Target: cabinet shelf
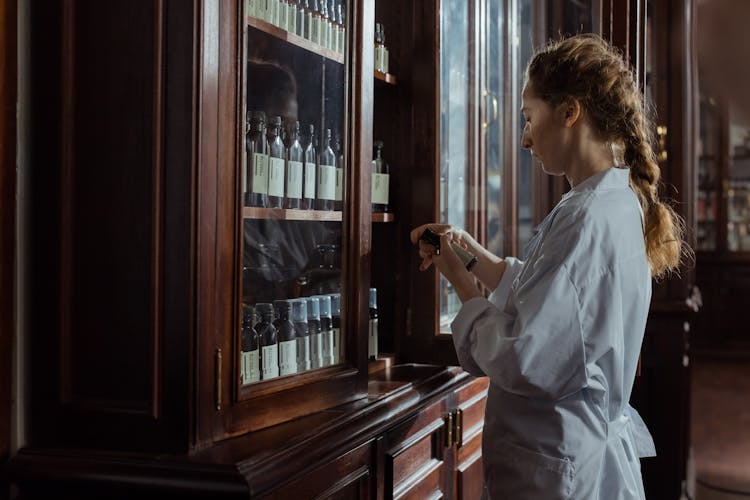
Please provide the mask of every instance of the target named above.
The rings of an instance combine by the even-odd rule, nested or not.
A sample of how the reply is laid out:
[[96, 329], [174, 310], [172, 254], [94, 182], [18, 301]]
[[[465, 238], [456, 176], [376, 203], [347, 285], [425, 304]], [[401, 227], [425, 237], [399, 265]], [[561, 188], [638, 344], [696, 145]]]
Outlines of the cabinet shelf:
[[272, 24], [254, 17], [248, 15], [247, 20], [247, 25], [274, 37], [335, 62], [344, 64], [345, 60], [344, 55], [324, 47], [292, 33], [290, 33]]
[[[260, 219], [314, 221], [342, 221], [342, 211], [303, 210], [299, 209], [284, 209], [253, 207], [243, 207], [243, 219]], [[395, 214], [391, 213], [372, 213], [372, 222], [378, 222], [387, 223], [395, 221]]]
[[376, 70], [375, 69], [374, 74], [375, 78], [384, 82], [388, 84], [395, 85], [397, 80], [395, 75], [388, 73], [386, 73]]

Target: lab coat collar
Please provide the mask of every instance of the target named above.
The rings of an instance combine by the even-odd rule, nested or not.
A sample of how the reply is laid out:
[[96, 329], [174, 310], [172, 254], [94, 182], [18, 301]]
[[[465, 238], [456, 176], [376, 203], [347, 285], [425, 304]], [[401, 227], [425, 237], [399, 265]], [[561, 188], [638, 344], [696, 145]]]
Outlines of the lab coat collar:
[[574, 187], [563, 195], [564, 200], [575, 194], [587, 191], [596, 191], [614, 189], [620, 189], [629, 188], [630, 169], [626, 167], [610, 167], [589, 177]]

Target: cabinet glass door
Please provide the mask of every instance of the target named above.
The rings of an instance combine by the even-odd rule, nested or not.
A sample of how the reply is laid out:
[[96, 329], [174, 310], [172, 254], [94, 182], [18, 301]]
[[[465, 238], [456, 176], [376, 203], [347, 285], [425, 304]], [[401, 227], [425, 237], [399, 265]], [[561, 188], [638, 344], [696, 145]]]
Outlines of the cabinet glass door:
[[713, 251], [717, 250], [718, 210], [718, 196], [721, 191], [721, 162], [719, 129], [720, 117], [719, 109], [716, 102], [713, 98], [700, 95], [700, 113], [698, 151], [698, 183], [696, 213], [697, 227], [697, 249], [704, 251]]
[[244, 100], [243, 154], [237, 183], [241, 231], [238, 243], [242, 268], [237, 270], [241, 304], [238, 329], [240, 393], [252, 394], [253, 385], [284, 386], [307, 374], [345, 363], [345, 334], [339, 326], [342, 307], [342, 228], [348, 200], [343, 185], [347, 176], [346, 99], [347, 68], [345, 62], [348, 7], [346, 0], [248, 0], [245, 4]]
[[727, 197], [727, 249], [731, 252], [750, 252], [750, 129], [740, 121], [731, 108], [728, 113], [729, 123], [729, 138]]

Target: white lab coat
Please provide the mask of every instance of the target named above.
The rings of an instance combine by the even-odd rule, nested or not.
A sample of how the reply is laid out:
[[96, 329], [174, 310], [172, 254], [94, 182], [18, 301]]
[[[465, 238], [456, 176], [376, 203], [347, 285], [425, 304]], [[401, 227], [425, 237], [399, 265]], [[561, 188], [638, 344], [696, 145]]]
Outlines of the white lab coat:
[[628, 404], [633, 384], [651, 298], [651, 278], [645, 254], [641, 208], [629, 184], [629, 169], [611, 168], [584, 181], [570, 191], [538, 227], [525, 250], [525, 263], [510, 257], [504, 275], [489, 299], [475, 298], [464, 303], [452, 325], [453, 338], [461, 365], [471, 374], [490, 377], [483, 441], [486, 495], [495, 500], [599, 499], [604, 500], [645, 499], [638, 457], [655, 455], [653, 440], [637, 412]]

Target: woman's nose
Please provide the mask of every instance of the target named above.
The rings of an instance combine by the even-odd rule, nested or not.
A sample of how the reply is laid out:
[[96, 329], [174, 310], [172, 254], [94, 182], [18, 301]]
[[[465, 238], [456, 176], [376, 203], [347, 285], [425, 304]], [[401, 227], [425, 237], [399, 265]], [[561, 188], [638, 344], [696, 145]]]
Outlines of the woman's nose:
[[531, 139], [525, 132], [522, 136], [521, 143], [522, 148], [527, 149], [531, 149], [531, 148], [533, 144]]

